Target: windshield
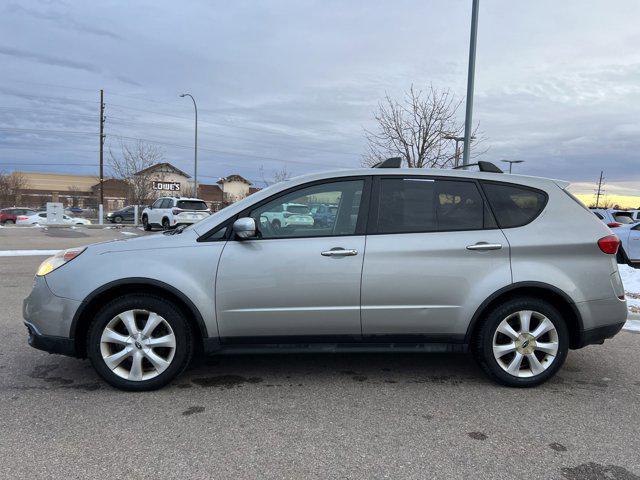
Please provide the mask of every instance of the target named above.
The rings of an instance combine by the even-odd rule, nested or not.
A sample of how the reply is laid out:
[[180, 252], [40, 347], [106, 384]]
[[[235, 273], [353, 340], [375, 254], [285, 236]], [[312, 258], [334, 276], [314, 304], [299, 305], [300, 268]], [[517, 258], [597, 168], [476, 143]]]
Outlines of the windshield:
[[177, 203], [177, 208], [188, 210], [208, 210], [207, 204], [203, 201], [195, 200], [179, 200]]

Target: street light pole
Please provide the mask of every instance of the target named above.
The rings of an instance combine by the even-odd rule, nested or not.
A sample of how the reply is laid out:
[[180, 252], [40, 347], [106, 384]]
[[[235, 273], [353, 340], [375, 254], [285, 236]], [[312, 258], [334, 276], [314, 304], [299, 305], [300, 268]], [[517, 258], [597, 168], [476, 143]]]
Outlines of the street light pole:
[[473, 0], [470, 39], [470, 40], [467, 87], [466, 102], [465, 125], [463, 160], [463, 166], [469, 165], [470, 146], [472, 123], [473, 97], [474, 89], [475, 64], [476, 52], [477, 29], [479, 0]]
[[[454, 168], [457, 168], [459, 164], [460, 151], [459, 148], [459, 142], [464, 142], [464, 136], [458, 136], [451, 134], [447, 134], [442, 137], [447, 140], [453, 140], [455, 143], [454, 166]], [[476, 137], [472, 135], [470, 140], [474, 140]]]
[[196, 102], [194, 98], [190, 93], [184, 93], [179, 95], [182, 98], [186, 96], [190, 97], [193, 103], [195, 112], [195, 130], [194, 153], [194, 196], [198, 198], [198, 191], [197, 162], [197, 149], [198, 127], [198, 114]]

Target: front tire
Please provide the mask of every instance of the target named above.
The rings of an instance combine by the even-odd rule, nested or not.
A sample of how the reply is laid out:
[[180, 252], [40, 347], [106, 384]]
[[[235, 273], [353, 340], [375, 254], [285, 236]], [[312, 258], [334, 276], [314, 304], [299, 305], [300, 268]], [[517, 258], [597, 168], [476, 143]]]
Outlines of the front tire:
[[142, 218], [142, 222], [144, 231], [151, 231], [151, 226], [148, 221], [148, 218], [145, 214]]
[[498, 383], [513, 387], [532, 387], [543, 383], [551, 378], [560, 369], [566, 358], [569, 346], [569, 333], [566, 324], [558, 310], [546, 301], [529, 297], [518, 297], [507, 301], [493, 309], [486, 317], [478, 329], [472, 344], [472, 350], [477, 361], [488, 376]]
[[122, 217], [120, 216], [116, 216], [115, 218], [114, 216], [113, 222], [117, 224], [122, 223], [123, 221]]
[[119, 389], [131, 391], [148, 391], [163, 387], [185, 370], [193, 355], [193, 336], [188, 322], [184, 315], [172, 302], [150, 294], [130, 294], [118, 298], [110, 302], [101, 309], [90, 326], [87, 336], [87, 354], [97, 373], [109, 384]]
[[12, 225], [16, 223], [12, 220], [7, 220], [2, 224], [5, 225]]

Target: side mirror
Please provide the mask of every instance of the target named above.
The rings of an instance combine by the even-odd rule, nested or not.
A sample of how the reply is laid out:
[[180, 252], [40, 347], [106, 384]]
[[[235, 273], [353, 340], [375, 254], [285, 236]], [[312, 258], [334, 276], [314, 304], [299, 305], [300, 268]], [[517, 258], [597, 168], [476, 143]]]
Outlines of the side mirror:
[[234, 222], [232, 228], [235, 235], [240, 239], [248, 239], [256, 237], [256, 227], [255, 220], [249, 216], [244, 218], [240, 218]]

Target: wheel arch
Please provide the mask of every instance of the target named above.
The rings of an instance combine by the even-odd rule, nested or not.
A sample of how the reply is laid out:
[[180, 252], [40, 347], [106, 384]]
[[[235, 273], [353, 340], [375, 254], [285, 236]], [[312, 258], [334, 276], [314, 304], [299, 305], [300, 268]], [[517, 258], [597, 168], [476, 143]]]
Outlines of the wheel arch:
[[125, 294], [146, 293], [159, 294], [165, 299], [172, 301], [185, 315], [195, 334], [196, 351], [202, 351], [204, 342], [208, 337], [207, 329], [201, 314], [191, 300], [183, 293], [174, 287], [158, 280], [140, 277], [134, 277], [118, 280], [108, 283], [90, 293], [81, 303], [72, 320], [70, 331], [70, 338], [74, 341], [76, 356], [86, 358], [86, 336], [92, 318], [106, 302]]
[[582, 318], [575, 304], [567, 294], [555, 286], [541, 282], [519, 282], [500, 289], [487, 298], [478, 308], [474, 314], [465, 335], [465, 343], [469, 344], [472, 340], [485, 315], [499, 304], [509, 299], [521, 296], [527, 296], [541, 299], [547, 301], [558, 309], [566, 323], [570, 336], [570, 348], [579, 348], [583, 329]]

